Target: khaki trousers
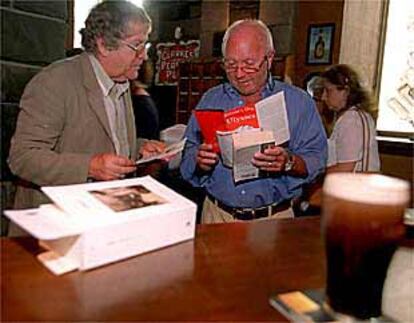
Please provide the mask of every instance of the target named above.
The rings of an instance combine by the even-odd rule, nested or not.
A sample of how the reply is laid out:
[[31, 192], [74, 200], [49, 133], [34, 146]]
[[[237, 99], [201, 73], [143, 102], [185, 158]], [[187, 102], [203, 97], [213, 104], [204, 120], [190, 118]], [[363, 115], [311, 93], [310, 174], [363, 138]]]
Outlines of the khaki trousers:
[[[239, 222], [247, 222], [245, 221], [236, 219], [229, 213], [225, 211], [220, 208], [213, 202], [207, 197], [206, 197], [203, 204], [203, 208], [201, 218], [201, 223], [206, 224], [216, 223]], [[275, 219], [275, 218], [279, 219], [292, 218], [294, 217], [294, 213], [291, 207], [283, 211], [278, 212], [267, 217], [264, 217], [257, 219], [251, 221], [258, 221], [262, 220]]]

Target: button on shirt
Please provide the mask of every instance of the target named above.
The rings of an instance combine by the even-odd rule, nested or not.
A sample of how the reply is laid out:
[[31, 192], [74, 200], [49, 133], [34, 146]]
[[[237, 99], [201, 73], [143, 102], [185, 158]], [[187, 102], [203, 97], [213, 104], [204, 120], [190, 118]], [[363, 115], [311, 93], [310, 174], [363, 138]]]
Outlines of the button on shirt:
[[[287, 148], [294, 154], [298, 155], [305, 161], [308, 173], [306, 178], [296, 177], [281, 173], [270, 176], [235, 184], [231, 169], [224, 166], [220, 160], [211, 173], [204, 173], [196, 171], [196, 158], [199, 145], [203, 142], [199, 126], [194, 114], [190, 118], [185, 134], [187, 139], [180, 167], [182, 177], [196, 187], [204, 187], [208, 193], [223, 203], [231, 207], [238, 207], [255, 208], [292, 198], [301, 194], [303, 184], [311, 181], [325, 169], [327, 155], [327, 139], [318, 113], [311, 97], [303, 91], [297, 88], [270, 78], [262, 92], [263, 99], [284, 90], [290, 133], [290, 138]], [[204, 94], [196, 109], [214, 109], [227, 111], [238, 106], [245, 105], [237, 90], [228, 83], [213, 88]]]
[[115, 83], [105, 72], [97, 59], [93, 55], [89, 55], [91, 63], [99, 84], [104, 95], [104, 105], [108, 117], [112, 138], [115, 148], [117, 154], [130, 157], [131, 153], [128, 140], [126, 120], [126, 111], [127, 105], [125, 96], [129, 87], [129, 82], [119, 83]]

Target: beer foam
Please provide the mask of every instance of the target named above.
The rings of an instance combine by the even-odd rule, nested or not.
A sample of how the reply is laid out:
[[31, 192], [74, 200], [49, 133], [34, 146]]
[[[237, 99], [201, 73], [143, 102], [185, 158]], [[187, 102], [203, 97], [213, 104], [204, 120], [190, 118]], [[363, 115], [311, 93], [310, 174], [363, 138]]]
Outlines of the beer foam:
[[328, 194], [335, 197], [362, 203], [386, 205], [407, 204], [409, 200], [410, 192], [409, 183], [403, 180], [383, 175], [362, 173], [333, 173], [326, 176], [323, 188], [324, 194]]

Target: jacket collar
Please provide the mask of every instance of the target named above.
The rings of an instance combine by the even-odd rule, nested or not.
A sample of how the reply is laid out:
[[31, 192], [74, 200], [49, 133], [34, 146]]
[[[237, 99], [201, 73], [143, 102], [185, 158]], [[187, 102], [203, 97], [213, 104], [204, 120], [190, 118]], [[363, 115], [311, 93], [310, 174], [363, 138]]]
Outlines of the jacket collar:
[[[112, 140], [112, 135], [106, 110], [104, 107], [104, 96], [105, 94], [99, 83], [93, 67], [88, 53], [84, 52], [79, 57], [81, 68], [81, 76], [83, 80], [83, 84], [86, 89], [88, 101], [91, 109], [93, 110], [104, 129], [108, 137]], [[136, 133], [134, 123], [134, 119], [130, 97], [130, 91], [128, 86], [126, 89], [128, 91], [127, 96], [127, 130], [129, 142], [131, 150], [131, 157], [136, 158]], [[113, 149], [115, 152], [115, 148], [113, 145]]]

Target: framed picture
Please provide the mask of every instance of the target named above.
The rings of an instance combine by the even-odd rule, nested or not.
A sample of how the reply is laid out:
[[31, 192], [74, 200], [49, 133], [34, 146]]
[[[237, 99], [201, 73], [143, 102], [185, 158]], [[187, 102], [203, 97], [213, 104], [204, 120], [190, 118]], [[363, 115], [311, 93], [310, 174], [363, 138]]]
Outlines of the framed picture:
[[316, 65], [331, 64], [332, 60], [333, 42], [334, 38], [335, 24], [333, 23], [329, 23], [327, 24], [320, 24], [310, 25], [308, 28], [307, 46], [306, 57], [306, 64], [312, 65]]

